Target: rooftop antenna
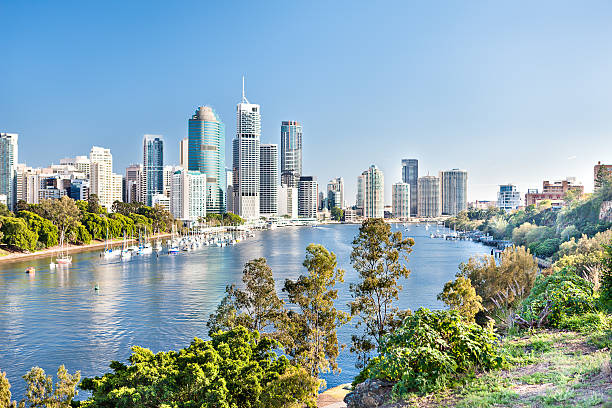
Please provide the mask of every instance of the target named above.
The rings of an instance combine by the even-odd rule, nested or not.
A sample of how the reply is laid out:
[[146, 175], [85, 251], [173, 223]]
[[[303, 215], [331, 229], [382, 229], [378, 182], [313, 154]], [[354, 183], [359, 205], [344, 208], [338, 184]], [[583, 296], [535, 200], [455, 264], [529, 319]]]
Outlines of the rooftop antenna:
[[245, 91], [245, 83], [244, 74], [242, 77], [242, 103], [249, 103], [247, 99], [246, 100]]

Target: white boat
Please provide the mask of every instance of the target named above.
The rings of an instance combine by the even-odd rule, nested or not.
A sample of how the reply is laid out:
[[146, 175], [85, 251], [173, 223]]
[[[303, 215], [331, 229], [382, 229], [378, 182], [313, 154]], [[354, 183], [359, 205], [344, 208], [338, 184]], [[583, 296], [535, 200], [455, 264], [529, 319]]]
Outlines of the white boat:
[[108, 235], [108, 228], [107, 226], [106, 236], [106, 240], [105, 249], [103, 253], [103, 258], [106, 259], [112, 259], [117, 257], [121, 255], [121, 251], [118, 249], [114, 249], [109, 246]]
[[64, 245], [63, 236], [62, 236], [60, 242], [61, 249], [59, 254], [56, 258], [55, 263], [58, 265], [68, 265], [72, 263], [72, 258], [64, 249]]
[[158, 252], [162, 251], [163, 248], [162, 247], [161, 241], [157, 241], [156, 245], [154, 249], [157, 253]]
[[151, 244], [148, 243], [146, 244], [140, 248], [139, 247], [138, 254], [141, 255], [148, 255], [153, 253], [153, 249], [151, 245]]

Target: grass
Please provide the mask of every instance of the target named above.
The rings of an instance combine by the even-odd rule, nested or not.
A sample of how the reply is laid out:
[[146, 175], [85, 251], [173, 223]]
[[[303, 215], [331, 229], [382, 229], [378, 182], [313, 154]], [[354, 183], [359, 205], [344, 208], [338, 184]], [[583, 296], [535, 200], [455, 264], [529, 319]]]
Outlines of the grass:
[[574, 332], [552, 331], [539, 331], [523, 337], [517, 337], [504, 340], [502, 347], [503, 352], [511, 366], [507, 370], [485, 373], [477, 377], [460, 387], [424, 397], [415, 397], [408, 400], [404, 406], [425, 407], [455, 407], [459, 408], [498, 407], [569, 407], [573, 408], [594, 407], [612, 407], [612, 375], [610, 371], [610, 332], [587, 335]]

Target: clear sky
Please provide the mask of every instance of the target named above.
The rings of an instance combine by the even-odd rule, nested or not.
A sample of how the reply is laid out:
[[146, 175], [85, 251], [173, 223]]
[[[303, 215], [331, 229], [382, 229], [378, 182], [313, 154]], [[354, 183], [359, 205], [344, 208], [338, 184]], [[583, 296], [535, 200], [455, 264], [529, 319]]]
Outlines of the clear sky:
[[577, 176], [591, 191], [594, 162], [612, 162], [612, 1], [489, 1], [410, 2], [406, 1], [277, 1], [1, 1], [2, 32], [0, 42], [0, 131], [20, 133], [20, 161], [35, 166], [57, 163], [61, 157], [88, 154], [92, 144], [112, 148], [115, 171], [123, 174], [126, 164], [142, 161], [141, 142], [144, 133], [162, 134], [166, 140], [165, 164], [178, 164], [178, 142], [187, 134], [187, 120], [198, 105], [213, 105], [226, 124], [227, 166], [231, 167], [230, 144], [235, 132], [235, 109], [241, 93], [241, 75], [246, 75], [247, 99], [262, 106], [262, 143], [279, 143], [281, 120], [299, 120], [304, 126], [304, 173], [317, 176], [322, 189], [330, 178], [340, 176], [345, 178], [347, 200], [353, 204], [357, 175], [374, 162], [384, 171], [387, 198], [393, 182], [400, 181], [401, 158], [419, 158], [421, 175], [457, 167], [469, 170], [469, 199], [495, 199], [497, 184], [513, 182], [522, 190], [540, 187], [542, 180]]

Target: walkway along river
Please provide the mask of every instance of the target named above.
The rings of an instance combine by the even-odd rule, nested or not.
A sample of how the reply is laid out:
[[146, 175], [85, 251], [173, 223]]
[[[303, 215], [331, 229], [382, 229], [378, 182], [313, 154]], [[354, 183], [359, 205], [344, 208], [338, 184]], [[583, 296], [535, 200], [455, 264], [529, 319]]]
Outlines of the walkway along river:
[[[49, 270], [49, 257], [0, 265], [0, 369], [7, 372], [15, 399], [23, 396], [25, 383], [20, 377], [33, 366], [38, 365], [53, 375], [61, 363], [70, 371], [81, 370], [82, 377], [100, 375], [110, 370], [108, 366], [111, 360], [125, 361], [130, 354], [130, 347], [137, 345], [160, 351], [185, 347], [195, 337], [207, 337], [206, 321], [224, 294], [226, 285], [240, 282], [244, 262], [259, 257], [266, 257], [273, 270], [279, 292], [286, 278], [296, 279], [302, 271], [306, 245], [318, 242], [337, 254], [339, 267], [346, 270], [345, 281], [339, 288], [338, 306], [348, 310], [347, 303], [351, 299], [347, 286], [358, 278], [350, 265], [351, 243], [358, 231], [358, 225], [330, 225], [317, 227], [290, 227], [258, 232], [255, 237], [234, 246], [222, 247], [206, 247], [196, 251], [171, 255], [152, 255], [135, 257], [128, 261], [102, 261], [99, 250], [74, 254], [71, 267]], [[489, 248], [470, 241], [450, 241], [431, 238], [423, 225], [396, 226], [417, 241], [409, 258], [410, 278], [404, 281], [399, 305], [403, 308], [441, 307], [436, 298], [444, 283], [454, 277], [458, 264], [472, 256], [489, 253]], [[328, 374], [324, 376], [329, 386], [350, 382], [357, 373], [348, 346], [339, 357], [340, 375]], [[347, 345], [354, 328], [350, 323], [339, 330], [339, 339]], [[33, 276], [23, 272], [28, 265], [37, 268]]]

